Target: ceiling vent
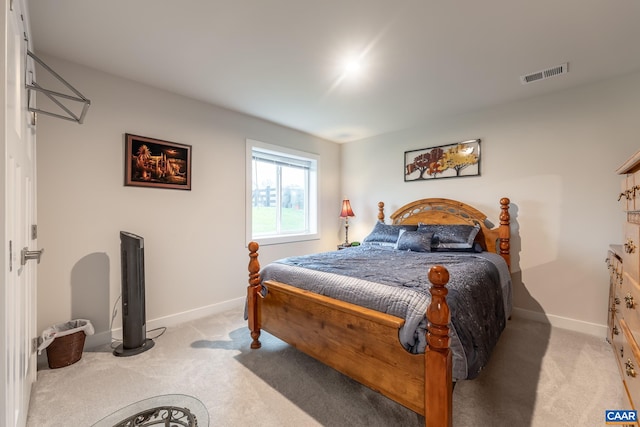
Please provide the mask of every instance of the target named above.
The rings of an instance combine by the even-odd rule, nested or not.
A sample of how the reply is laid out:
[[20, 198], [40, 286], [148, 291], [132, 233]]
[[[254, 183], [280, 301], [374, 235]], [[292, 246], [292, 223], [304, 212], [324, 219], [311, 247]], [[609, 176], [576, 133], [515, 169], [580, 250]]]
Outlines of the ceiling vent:
[[523, 84], [533, 83], [532, 82], [549, 78], [568, 73], [568, 62], [563, 64], [525, 75], [520, 77], [522, 85]]

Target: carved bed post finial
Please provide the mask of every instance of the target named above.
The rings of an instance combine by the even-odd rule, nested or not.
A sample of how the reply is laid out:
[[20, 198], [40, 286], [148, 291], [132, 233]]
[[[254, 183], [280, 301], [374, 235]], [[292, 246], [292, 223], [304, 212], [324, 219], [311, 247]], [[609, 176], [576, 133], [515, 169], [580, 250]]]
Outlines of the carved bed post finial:
[[385, 218], [384, 211], [384, 202], [380, 201], [378, 204], [378, 210], [379, 208], [378, 217], [378, 221], [384, 223]]
[[499, 231], [499, 254], [504, 258], [510, 270], [511, 267], [510, 262], [510, 216], [509, 212], [510, 198], [501, 198], [500, 203], [501, 207], [501, 212], [499, 218], [500, 222]]
[[425, 427], [452, 427], [452, 354], [449, 345], [450, 341], [449, 334], [450, 311], [446, 299], [448, 292], [446, 285], [449, 280], [449, 272], [444, 266], [436, 265], [429, 269], [428, 277], [432, 285], [430, 289], [431, 301], [426, 313], [428, 322], [427, 343], [425, 354]]
[[252, 241], [248, 245], [250, 261], [248, 266], [249, 276], [249, 285], [247, 288], [248, 325], [251, 332], [251, 336], [253, 340], [251, 344], [251, 349], [256, 349], [261, 347], [261, 344], [259, 340], [260, 334], [260, 323], [258, 317], [258, 294], [261, 290], [260, 265], [258, 259], [258, 255], [259, 243]]

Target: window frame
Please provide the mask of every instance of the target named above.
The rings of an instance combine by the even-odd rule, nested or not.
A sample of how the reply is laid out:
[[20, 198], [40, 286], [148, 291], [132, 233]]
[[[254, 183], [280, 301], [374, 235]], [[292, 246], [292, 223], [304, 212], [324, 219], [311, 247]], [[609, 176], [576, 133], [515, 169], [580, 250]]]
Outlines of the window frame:
[[[245, 192], [246, 242], [255, 241], [262, 245], [280, 244], [320, 239], [320, 218], [318, 206], [320, 181], [319, 177], [320, 157], [316, 154], [300, 151], [277, 145], [265, 143], [258, 140], [246, 139], [246, 188]], [[252, 217], [253, 173], [252, 162], [254, 149], [279, 156], [310, 161], [312, 165], [309, 170], [308, 197], [308, 219], [309, 223], [308, 232], [298, 233], [288, 233], [266, 236], [253, 236], [252, 223]]]

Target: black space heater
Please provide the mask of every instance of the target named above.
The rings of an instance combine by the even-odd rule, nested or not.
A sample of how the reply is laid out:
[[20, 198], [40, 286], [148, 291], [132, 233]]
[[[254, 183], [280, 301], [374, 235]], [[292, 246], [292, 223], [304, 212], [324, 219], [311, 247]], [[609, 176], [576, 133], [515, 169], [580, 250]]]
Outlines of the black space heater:
[[154, 340], [146, 338], [145, 286], [144, 259], [144, 239], [132, 233], [120, 231], [121, 251], [121, 289], [123, 342], [112, 352], [116, 356], [124, 357], [136, 355], [150, 349], [154, 346]]

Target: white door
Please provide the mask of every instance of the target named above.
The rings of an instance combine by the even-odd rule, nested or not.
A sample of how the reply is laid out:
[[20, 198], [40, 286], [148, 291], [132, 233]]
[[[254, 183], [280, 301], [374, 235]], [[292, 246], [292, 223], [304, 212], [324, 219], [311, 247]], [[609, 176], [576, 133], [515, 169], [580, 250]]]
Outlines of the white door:
[[3, 81], [2, 90], [3, 100], [1, 125], [3, 132], [4, 154], [0, 166], [4, 173], [3, 199], [0, 209], [4, 219], [2, 258], [1, 264], [4, 270], [4, 278], [0, 292], [2, 308], [0, 314], [0, 381], [3, 385], [0, 425], [23, 427], [26, 423], [31, 387], [36, 377], [36, 356], [33, 343], [36, 336], [36, 270], [37, 264], [35, 260], [23, 262], [21, 254], [24, 248], [33, 252], [37, 249], [36, 232], [32, 233], [32, 227], [35, 223], [36, 206], [35, 131], [30, 122], [30, 114], [27, 109], [27, 96], [25, 87], [26, 55], [28, 31], [28, 18], [23, 0], [0, 0], [4, 6], [3, 51]]

